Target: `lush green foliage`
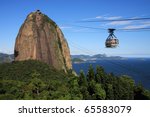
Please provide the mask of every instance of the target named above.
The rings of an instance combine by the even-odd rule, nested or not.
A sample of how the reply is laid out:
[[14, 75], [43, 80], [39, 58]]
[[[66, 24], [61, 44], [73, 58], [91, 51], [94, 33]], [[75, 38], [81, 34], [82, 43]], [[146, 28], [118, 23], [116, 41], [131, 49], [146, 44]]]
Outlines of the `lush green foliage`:
[[132, 99], [150, 99], [150, 91], [146, 90], [140, 85], [136, 86], [134, 82], [130, 77], [126, 76], [121, 76], [119, 77], [112, 74], [107, 74], [102, 67], [98, 66], [97, 67], [95, 72], [92, 66], [88, 67], [90, 68], [86, 76], [82, 70], [78, 76], [73, 75], [71, 71], [69, 71], [67, 75], [62, 71], [58, 71], [51, 67], [46, 64], [42, 63], [38, 61], [29, 60], [27, 61], [0, 64], [0, 99], [38, 99], [51, 100], [55, 99], [82, 100], [87, 100], [91, 99], [98, 100], [96, 99], [102, 100], [106, 99], [108, 100], [127, 99], [131, 100]]

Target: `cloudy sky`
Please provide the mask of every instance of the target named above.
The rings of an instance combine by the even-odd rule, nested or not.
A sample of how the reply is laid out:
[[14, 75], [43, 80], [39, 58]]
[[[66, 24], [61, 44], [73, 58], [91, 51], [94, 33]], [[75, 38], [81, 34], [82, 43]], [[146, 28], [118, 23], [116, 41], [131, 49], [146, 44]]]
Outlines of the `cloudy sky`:
[[[108, 55], [112, 55], [117, 56], [115, 55], [134, 57], [150, 57], [150, 30], [148, 29], [137, 30], [133, 30], [139, 28], [150, 28], [150, 19], [140, 20], [127, 20], [119, 21], [122, 19], [131, 19], [150, 18], [150, 0], [0, 0], [0, 52], [9, 53], [13, 53], [14, 46], [16, 37], [18, 33], [20, 27], [29, 13], [38, 9], [40, 9], [42, 13], [46, 14], [58, 24], [62, 30], [67, 40], [72, 54], [87, 54], [91, 55], [96, 54], [102, 54], [104, 53]], [[118, 48], [113, 49], [109, 49], [105, 48], [105, 41], [108, 36], [108, 28], [116, 28], [115, 34], [119, 40], [120, 43]], [[128, 30], [132, 29], [132, 31]]]

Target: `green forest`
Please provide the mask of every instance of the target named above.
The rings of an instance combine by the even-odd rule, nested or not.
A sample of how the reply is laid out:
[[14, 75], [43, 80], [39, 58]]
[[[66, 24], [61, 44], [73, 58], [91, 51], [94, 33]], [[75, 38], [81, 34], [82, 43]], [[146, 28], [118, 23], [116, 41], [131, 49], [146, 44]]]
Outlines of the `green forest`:
[[8, 63], [1, 63], [0, 66], [0, 99], [3, 100], [59, 100], [149, 100], [150, 98], [150, 91], [145, 89], [144, 89], [142, 85], [136, 85], [134, 81], [133, 81], [131, 77], [124, 75], [120, 76], [116, 76], [112, 73], [106, 73], [103, 68], [104, 67], [98, 66], [97, 67], [95, 71], [91, 65], [89, 67], [88, 73], [86, 74], [81, 70], [80, 74], [78, 76], [74, 74], [72, 70], [68, 70], [68, 74], [63, 71], [58, 71], [44, 63], [38, 61], [32, 60], [27, 60], [29, 61], [24, 61]]

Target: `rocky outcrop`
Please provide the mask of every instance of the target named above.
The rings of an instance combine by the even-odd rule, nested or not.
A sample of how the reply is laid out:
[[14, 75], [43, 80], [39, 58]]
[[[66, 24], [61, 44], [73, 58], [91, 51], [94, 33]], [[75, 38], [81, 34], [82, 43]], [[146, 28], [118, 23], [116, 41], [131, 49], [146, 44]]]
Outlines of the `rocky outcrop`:
[[72, 69], [72, 65], [71, 61], [70, 52], [67, 42], [62, 32], [55, 22], [50, 19], [50, 18], [43, 14], [38, 10], [35, 12], [33, 12], [28, 15], [25, 21], [21, 27], [19, 31], [18, 35], [16, 39], [14, 54], [15, 56], [15, 61], [30, 60], [28, 59], [38, 60], [42, 61], [50, 65], [59, 70], [63, 70], [66, 71], [70, 69]]

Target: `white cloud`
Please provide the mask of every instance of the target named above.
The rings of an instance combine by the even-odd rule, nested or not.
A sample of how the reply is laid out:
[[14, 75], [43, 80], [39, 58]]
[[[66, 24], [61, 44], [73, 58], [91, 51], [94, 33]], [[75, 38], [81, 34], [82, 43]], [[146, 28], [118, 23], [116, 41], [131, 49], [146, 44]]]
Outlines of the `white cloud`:
[[69, 29], [73, 27], [67, 26], [60, 26], [61, 29]]
[[101, 19], [105, 17], [102, 16], [98, 16], [94, 17], [82, 19], [84, 21], [88, 20]]
[[111, 17], [105, 17], [105, 19], [110, 20], [116, 20], [122, 18], [121, 16], [113, 16]]
[[101, 19], [105, 17], [101, 16], [96, 16], [95, 18], [97, 19]]
[[142, 22], [143, 24], [148, 25], [150, 24], [150, 21], [146, 21]]
[[81, 19], [85, 21], [85, 20], [89, 20], [100, 19], [110, 20], [114, 20], [122, 18], [121, 16], [118, 16], [106, 17], [108, 15], [102, 15], [98, 16], [89, 18]]
[[143, 28], [143, 27], [135, 25], [130, 25], [132, 26], [127, 26], [122, 29], [128, 29], [126, 30], [130, 29]]
[[[95, 21], [97, 22], [102, 20], [102, 21], [104, 20], [104, 22], [101, 23], [100, 26], [103, 27], [107, 28], [109, 26], [110, 28], [110, 26], [114, 27], [115, 25], [115, 28], [126, 29], [131, 29], [146, 28], [150, 28], [150, 21], [143, 21], [137, 20], [139, 21], [125, 20], [120, 20], [123, 19], [127, 19], [125, 18], [121, 16], [117, 16], [103, 15], [98, 15], [100, 16], [95, 16], [97, 17], [83, 19], [82, 21]], [[141, 18], [139, 17], [134, 17], [130, 18], [127, 18], [130, 19]], [[76, 32], [79, 32], [84, 30], [76, 30]], [[106, 20], [106, 23], [105, 21]]]
[[1, 49], [0, 53], [13, 54], [15, 52], [12, 50]]
[[132, 25], [124, 27], [123, 29], [128, 29], [126, 30], [131, 29], [135, 29], [142, 28], [146, 28], [150, 26], [150, 22], [149, 24], [137, 25]]
[[133, 22], [131, 21], [112, 21], [112, 22], [105, 24], [108, 25], [124, 25], [131, 24]]

